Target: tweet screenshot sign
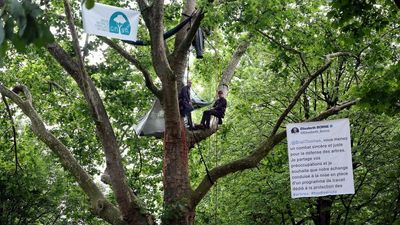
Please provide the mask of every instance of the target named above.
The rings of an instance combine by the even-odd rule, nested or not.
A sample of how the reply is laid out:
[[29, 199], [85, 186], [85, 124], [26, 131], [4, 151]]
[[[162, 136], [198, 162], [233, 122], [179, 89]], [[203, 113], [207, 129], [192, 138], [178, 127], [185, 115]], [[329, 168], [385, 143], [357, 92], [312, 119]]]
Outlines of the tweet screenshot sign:
[[350, 127], [348, 118], [336, 120], [302, 123], [295, 123], [287, 124], [286, 128], [288, 144], [288, 152], [290, 172], [291, 192], [292, 198], [309, 197], [346, 194], [354, 194], [354, 187], [351, 150], [350, 137]]

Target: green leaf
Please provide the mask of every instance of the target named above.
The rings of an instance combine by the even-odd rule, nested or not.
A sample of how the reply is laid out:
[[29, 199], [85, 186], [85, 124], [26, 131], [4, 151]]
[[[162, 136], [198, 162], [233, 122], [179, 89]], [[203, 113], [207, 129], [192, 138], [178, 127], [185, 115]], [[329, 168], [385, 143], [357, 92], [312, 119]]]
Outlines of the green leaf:
[[10, 12], [12, 16], [17, 22], [19, 29], [19, 33], [18, 31], [19, 36], [22, 36], [24, 32], [27, 25], [27, 20], [25, 12], [25, 9], [24, 9], [22, 4], [17, 0], [13, 0], [11, 3], [11, 5]]
[[95, 3], [95, 1], [93, 0], [86, 0], [85, 3], [86, 8], [89, 9], [93, 8]]
[[26, 48], [26, 43], [22, 38], [17, 35], [13, 35], [12, 39], [11, 40], [13, 44], [17, 50], [17, 51], [21, 52], [25, 52]]
[[52, 33], [50, 31], [49, 27], [43, 24], [38, 24], [39, 33], [39, 37], [37, 41], [42, 42], [44, 46], [44, 44], [55, 42], [54, 41], [54, 37]]
[[17, 0], [12, 0], [11, 3], [10, 12], [13, 17], [17, 19], [18, 17], [23, 16], [24, 18], [25, 14], [25, 11], [21, 3]]
[[0, 45], [2, 44], [5, 38], [5, 31], [3, 26], [3, 22], [4, 21], [0, 20]]
[[7, 42], [3, 42], [0, 46], [0, 58], [3, 58], [4, 57], [8, 46], [7, 47]]
[[5, 38], [10, 39], [13, 35], [14, 24], [14, 20], [12, 18], [8, 18], [6, 22], [4, 27], [5, 33]]
[[32, 3], [28, 1], [24, 1], [23, 4], [24, 7], [26, 11], [26, 14], [28, 14], [32, 16], [34, 18], [36, 18], [43, 14], [43, 12], [39, 7], [39, 6]]
[[28, 16], [28, 20], [27, 20], [25, 32], [23, 33], [21, 37], [25, 40], [27, 44], [29, 44], [33, 42], [34, 40], [38, 38], [39, 27], [37, 25], [36, 21], [30, 16]]

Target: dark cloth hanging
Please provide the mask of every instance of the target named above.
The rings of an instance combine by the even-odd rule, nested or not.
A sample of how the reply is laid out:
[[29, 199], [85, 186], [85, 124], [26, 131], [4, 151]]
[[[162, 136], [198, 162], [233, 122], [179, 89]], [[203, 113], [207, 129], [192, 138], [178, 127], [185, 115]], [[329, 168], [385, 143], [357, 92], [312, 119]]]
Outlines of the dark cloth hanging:
[[195, 48], [196, 54], [196, 58], [200, 59], [203, 58], [204, 44], [204, 31], [199, 27], [192, 42], [192, 46]]

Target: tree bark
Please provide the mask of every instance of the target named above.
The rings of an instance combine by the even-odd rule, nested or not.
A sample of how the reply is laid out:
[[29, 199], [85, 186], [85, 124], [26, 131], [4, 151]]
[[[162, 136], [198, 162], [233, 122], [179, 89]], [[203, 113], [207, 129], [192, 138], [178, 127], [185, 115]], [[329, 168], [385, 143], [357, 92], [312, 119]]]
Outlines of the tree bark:
[[317, 211], [312, 217], [315, 224], [316, 225], [330, 225], [331, 215], [331, 209], [335, 196], [331, 196], [327, 197], [320, 197], [318, 198], [316, 203]]

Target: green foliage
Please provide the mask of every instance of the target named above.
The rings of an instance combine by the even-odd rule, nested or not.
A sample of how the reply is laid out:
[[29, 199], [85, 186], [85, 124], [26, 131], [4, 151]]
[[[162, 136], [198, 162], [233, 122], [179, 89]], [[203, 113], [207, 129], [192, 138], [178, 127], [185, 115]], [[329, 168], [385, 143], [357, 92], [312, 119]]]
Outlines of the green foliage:
[[43, 13], [39, 6], [29, 1], [7, 0], [1, 10], [0, 19], [0, 45], [2, 49], [0, 57], [4, 57], [5, 51], [7, 48], [6, 40], [11, 41], [14, 46], [18, 51], [23, 52], [26, 50], [26, 46], [30, 44], [34, 44], [38, 47], [43, 47], [46, 43], [50, 43], [54, 41], [53, 36], [49, 29], [49, 25], [45, 21]]
[[364, 85], [359, 89], [355, 90], [356, 94], [362, 98], [362, 104], [368, 109], [376, 113], [380, 113], [395, 114], [400, 112], [400, 102], [399, 98], [400, 94], [400, 64], [398, 63], [396, 64], [384, 69], [382, 67], [373, 77], [371, 76], [367, 79], [364, 80]]
[[89, 9], [93, 8], [95, 4], [95, 0], [85, 0], [85, 6], [88, 10]]
[[[54, 156], [49, 154], [49, 150], [34, 140], [32, 132], [18, 125], [21, 121], [15, 116], [17, 133], [17, 148], [15, 149], [13, 143], [13, 137], [10, 120], [4, 110], [0, 112], [0, 123], [3, 131], [0, 137], [0, 190], [0, 200], [2, 203], [0, 206], [0, 224], [37, 224], [60, 223], [67, 221], [84, 221], [93, 220], [92, 216], [88, 213], [87, 203], [81, 192], [74, 183], [62, 170], [59, 164], [54, 164]], [[77, 209], [75, 211], [65, 210], [66, 206]], [[0, 105], [3, 110], [4, 106], [3, 101]], [[18, 161], [15, 160], [17, 156]]]
[[[328, 108], [346, 100], [362, 97], [362, 105], [339, 117], [348, 116], [352, 122], [354, 174], [357, 191], [355, 195], [340, 196], [335, 199], [331, 210], [331, 224], [395, 224], [400, 213], [395, 211], [399, 190], [399, 149], [400, 138], [398, 124], [399, 64], [397, 11], [391, 9], [392, 1], [261, 1], [257, 0], [235, 1], [218, 1], [217, 5], [205, 0], [197, 4], [207, 12], [201, 26], [208, 30], [204, 59], [195, 61], [190, 66], [189, 76], [195, 81], [193, 87], [204, 99], [213, 100], [217, 83], [237, 45], [251, 34], [251, 44], [241, 62], [229, 87], [228, 108], [224, 122], [216, 134], [191, 150], [189, 163], [192, 187], [196, 187], [206, 175], [204, 166], [200, 159], [200, 149], [209, 169], [249, 155], [254, 152], [270, 133], [277, 120], [306, 78], [323, 65], [327, 54], [340, 51], [353, 53], [356, 57], [344, 57], [334, 60], [330, 67], [312, 83], [290, 113], [281, 128], [288, 122], [296, 122], [311, 118]], [[58, 43], [74, 56], [65, 21], [58, 18], [63, 12], [62, 1], [52, 1], [45, 7], [46, 13], [29, 1], [8, 0], [3, 8], [0, 21], [0, 53], [6, 65], [0, 72], [0, 82], [10, 88], [19, 83], [27, 84], [33, 95], [34, 105], [53, 134], [66, 145], [85, 169], [95, 178], [101, 174], [105, 165], [103, 152], [95, 134], [95, 125], [80, 90], [69, 76], [44, 50], [31, 45], [42, 46], [54, 40], [48, 28], [50, 24], [54, 28]], [[162, 141], [151, 138], [137, 137], [132, 126], [149, 110], [154, 97], [146, 90], [142, 75], [113, 50], [105, 49], [101, 42], [90, 38], [88, 42], [86, 60], [88, 72], [100, 92], [120, 145], [129, 185], [151, 212], [166, 221], [186, 210], [186, 202], [167, 205], [163, 211], [162, 186]], [[27, 222], [49, 224], [55, 220], [60, 223], [76, 223], [101, 224], [89, 212], [87, 201], [72, 179], [61, 168], [54, 155], [34, 137], [27, 127], [26, 119], [19, 110], [12, 106], [18, 128], [18, 152], [21, 168], [15, 177], [15, 163], [9, 119], [4, 109], [4, 104], [0, 103], [0, 130], [6, 127], [0, 139], [0, 188], [7, 191], [0, 193], [1, 210], [10, 212], [10, 217], [1, 219], [0, 223], [14, 223], [25, 218]], [[196, 209], [196, 224], [266, 224], [313, 223], [311, 217], [316, 210], [316, 198], [291, 200], [286, 145], [283, 141], [254, 169], [234, 174], [218, 181]], [[165, 8], [165, 29], [172, 27], [180, 20], [181, 1], [171, 1]], [[124, 45], [125, 49], [133, 54], [153, 73], [150, 48]], [[100, 2], [120, 6], [129, 6], [130, 1], [107, 1]], [[149, 40], [147, 31], [142, 27], [139, 31], [140, 39]], [[79, 19], [79, 2], [73, 2], [74, 16]], [[78, 28], [78, 37], [83, 38], [83, 32]], [[113, 192], [109, 192], [109, 199], [114, 200]], [[95, 1], [85, 1], [90, 7]], [[40, 212], [47, 212], [38, 220]], [[201, 109], [195, 117], [201, 117]], [[297, 51], [303, 53], [301, 60]], [[36, 211], [26, 205], [37, 207]], [[168, 41], [168, 46], [172, 47], [172, 41]]]

